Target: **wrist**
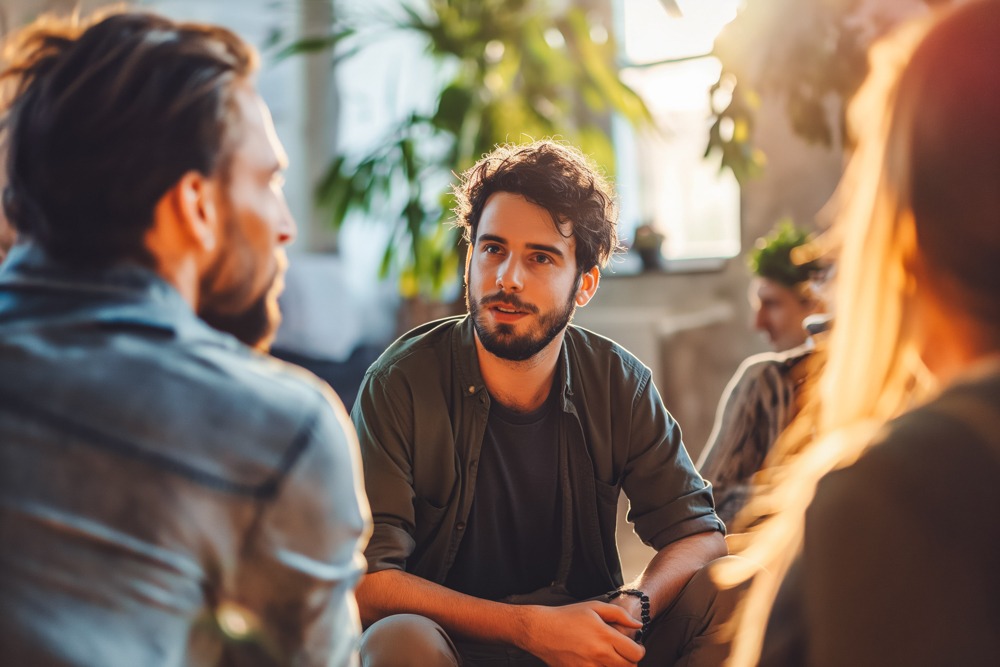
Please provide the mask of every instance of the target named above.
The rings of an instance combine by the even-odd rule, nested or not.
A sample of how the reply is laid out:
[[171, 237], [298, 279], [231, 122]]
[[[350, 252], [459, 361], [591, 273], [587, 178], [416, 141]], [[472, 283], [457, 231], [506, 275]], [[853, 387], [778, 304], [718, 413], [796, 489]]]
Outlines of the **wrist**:
[[535, 624], [532, 619], [535, 613], [535, 605], [506, 605], [508, 609], [508, 622], [505, 626], [506, 636], [501, 638], [503, 642], [524, 650], [528, 650], [534, 639]]
[[[651, 621], [651, 616], [650, 612], [651, 606], [649, 598], [643, 591], [636, 589], [617, 589], [606, 593], [606, 599], [608, 603], [626, 598], [632, 598], [638, 601], [639, 619], [642, 624], [635, 637], [636, 643], [642, 643], [648, 632]], [[633, 610], [636, 607], [632, 605]]]

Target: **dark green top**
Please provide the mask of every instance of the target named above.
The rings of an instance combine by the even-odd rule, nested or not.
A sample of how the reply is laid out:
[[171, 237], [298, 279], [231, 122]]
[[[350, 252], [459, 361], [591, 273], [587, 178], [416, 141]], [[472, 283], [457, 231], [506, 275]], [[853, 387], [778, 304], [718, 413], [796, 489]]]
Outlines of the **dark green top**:
[[[352, 413], [362, 449], [366, 485], [376, 527], [366, 552], [370, 572], [397, 568], [442, 584], [461, 542], [474, 495], [478, 463], [491, 401], [479, 371], [472, 322], [465, 316], [433, 322], [413, 330], [394, 343], [368, 370]], [[570, 560], [562, 578], [572, 594], [583, 599], [623, 584], [615, 537], [618, 492], [623, 489], [630, 501], [629, 519], [644, 542], [657, 549], [696, 533], [725, 530], [713, 509], [711, 487], [697, 473], [683, 445], [680, 428], [665, 409], [646, 367], [614, 342], [577, 327], [567, 327], [557, 378], [561, 413], [560, 460], [564, 462], [560, 484], [568, 501], [564, 546]]]
[[1000, 532], [1000, 367], [956, 383], [931, 402], [893, 421], [857, 463], [823, 477], [807, 514], [803, 551], [784, 581], [769, 622], [761, 665], [887, 666], [1000, 665]]
[[516, 412], [495, 401], [492, 405], [480, 454], [475, 494], [461, 545], [444, 584], [448, 588], [484, 599], [503, 600], [509, 596], [527, 594], [547, 586], [558, 578], [562, 552], [561, 486], [552, 482], [560, 477], [559, 427], [562, 413], [558, 406], [559, 392], [553, 391], [540, 408], [530, 412]]

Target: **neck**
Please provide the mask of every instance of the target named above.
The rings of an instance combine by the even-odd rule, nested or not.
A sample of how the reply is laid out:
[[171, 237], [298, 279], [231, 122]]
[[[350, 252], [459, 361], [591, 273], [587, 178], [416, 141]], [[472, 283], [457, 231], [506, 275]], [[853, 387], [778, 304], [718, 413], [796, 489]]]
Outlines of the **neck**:
[[477, 333], [475, 337], [477, 355], [482, 376], [487, 389], [492, 397], [507, 407], [518, 411], [527, 412], [540, 408], [550, 393], [555, 376], [562, 343], [565, 331], [558, 334], [545, 348], [529, 359], [522, 361], [511, 361], [495, 356], [484, 348]]
[[197, 268], [192, 260], [177, 262], [167, 265], [160, 263], [157, 268], [159, 275], [176, 289], [193, 310], [197, 311], [199, 304], [199, 281]]
[[921, 358], [942, 386], [946, 386], [986, 359], [1000, 355], [995, 334], [960, 308], [954, 308], [936, 299], [926, 298], [919, 304], [922, 326], [920, 340]]
[[938, 344], [931, 346], [925, 346], [921, 356], [929, 369], [937, 379], [941, 386], [947, 386], [971, 369], [992, 358], [1000, 358], [1000, 350], [972, 339], [961, 341], [942, 339]]

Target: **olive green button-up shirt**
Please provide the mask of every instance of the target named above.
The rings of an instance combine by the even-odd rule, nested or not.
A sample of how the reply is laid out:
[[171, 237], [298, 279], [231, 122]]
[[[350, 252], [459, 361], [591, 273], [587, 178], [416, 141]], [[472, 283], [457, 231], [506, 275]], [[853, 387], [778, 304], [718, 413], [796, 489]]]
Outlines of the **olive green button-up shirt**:
[[[465, 316], [431, 322], [399, 338], [368, 370], [352, 412], [362, 451], [366, 486], [375, 525], [366, 553], [370, 572], [396, 568], [442, 584], [458, 551], [473, 501], [479, 460], [491, 402], [479, 370], [472, 320]], [[680, 428], [664, 407], [651, 378], [651, 371], [618, 344], [572, 324], [566, 329], [557, 378], [561, 392], [560, 450], [562, 478], [552, 482], [563, 488], [563, 563], [555, 581], [580, 598], [591, 597], [623, 583], [615, 536], [618, 494], [623, 489], [630, 502], [628, 517], [642, 541], [657, 549], [696, 533], [726, 530], [714, 511], [711, 488], [696, 471], [681, 440]]]

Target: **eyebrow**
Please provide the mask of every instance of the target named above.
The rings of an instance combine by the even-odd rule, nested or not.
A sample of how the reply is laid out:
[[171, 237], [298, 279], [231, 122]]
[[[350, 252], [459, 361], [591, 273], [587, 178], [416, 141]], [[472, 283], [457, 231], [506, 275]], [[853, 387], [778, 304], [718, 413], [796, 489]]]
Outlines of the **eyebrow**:
[[[549, 253], [560, 258], [564, 257], [564, 252], [555, 246], [545, 244], [533, 243], [529, 243], [525, 246], [530, 249], [537, 250]], [[505, 238], [491, 234], [483, 234], [479, 236], [477, 243], [488, 242], [492, 242], [507, 245], [508, 243]]]

